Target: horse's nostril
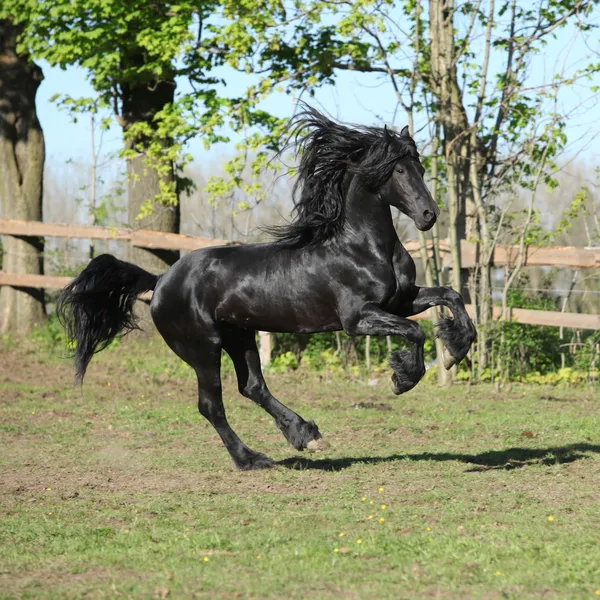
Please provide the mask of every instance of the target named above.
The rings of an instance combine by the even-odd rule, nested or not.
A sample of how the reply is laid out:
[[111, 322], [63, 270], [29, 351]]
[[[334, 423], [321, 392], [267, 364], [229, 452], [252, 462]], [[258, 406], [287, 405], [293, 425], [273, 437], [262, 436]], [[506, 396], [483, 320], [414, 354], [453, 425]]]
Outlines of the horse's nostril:
[[435, 217], [435, 213], [433, 211], [429, 210], [425, 210], [423, 213], [423, 216], [426, 221], [430, 221]]

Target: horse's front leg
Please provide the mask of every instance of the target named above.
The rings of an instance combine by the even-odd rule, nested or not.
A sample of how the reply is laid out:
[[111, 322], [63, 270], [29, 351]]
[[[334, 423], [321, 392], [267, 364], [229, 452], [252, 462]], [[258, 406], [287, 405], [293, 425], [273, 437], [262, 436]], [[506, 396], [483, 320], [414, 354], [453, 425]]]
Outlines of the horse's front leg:
[[403, 337], [413, 345], [412, 350], [398, 350], [391, 353], [389, 360], [390, 366], [394, 372], [392, 376], [392, 387], [395, 394], [402, 394], [413, 388], [425, 374], [425, 369], [423, 348], [425, 336], [418, 324], [403, 317], [386, 312], [374, 304], [365, 304], [358, 310], [347, 315], [342, 321], [345, 332], [353, 336], [358, 335], [381, 336], [393, 335]]
[[443, 353], [443, 364], [447, 370], [457, 364], [465, 357], [477, 336], [475, 327], [465, 308], [461, 295], [450, 287], [420, 287], [414, 301], [404, 306], [401, 312], [402, 316], [410, 316], [418, 314], [434, 306], [445, 306], [452, 311], [454, 318], [443, 317], [435, 325], [437, 329], [436, 335], [441, 339], [448, 354]]

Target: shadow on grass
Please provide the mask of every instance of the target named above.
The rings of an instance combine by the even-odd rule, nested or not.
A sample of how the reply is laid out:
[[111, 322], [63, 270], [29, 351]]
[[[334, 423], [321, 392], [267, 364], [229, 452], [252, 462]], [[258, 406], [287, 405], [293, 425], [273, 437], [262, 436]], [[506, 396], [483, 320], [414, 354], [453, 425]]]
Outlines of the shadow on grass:
[[496, 451], [490, 451], [475, 455], [446, 453], [396, 454], [383, 457], [353, 457], [333, 459], [319, 459], [291, 458], [275, 463], [291, 469], [304, 470], [311, 469], [329, 471], [338, 471], [348, 468], [355, 464], [375, 464], [393, 462], [404, 460], [419, 461], [458, 461], [475, 466], [466, 470], [466, 472], [476, 472], [494, 470], [510, 470], [533, 465], [544, 465], [548, 466], [563, 463], [568, 463], [590, 457], [584, 453], [600, 453], [600, 445], [581, 443], [566, 446], [535, 449], [527, 448], [512, 448]]

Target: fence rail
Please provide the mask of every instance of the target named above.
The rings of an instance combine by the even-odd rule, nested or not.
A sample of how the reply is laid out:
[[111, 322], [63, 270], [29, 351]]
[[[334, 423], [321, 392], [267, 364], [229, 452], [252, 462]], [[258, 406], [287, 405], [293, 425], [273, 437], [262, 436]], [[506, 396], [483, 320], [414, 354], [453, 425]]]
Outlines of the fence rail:
[[[0, 234], [18, 236], [95, 239], [124, 241], [141, 248], [179, 250], [190, 251], [211, 246], [234, 245], [238, 243], [224, 240], [125, 228], [57, 224], [0, 219]], [[528, 247], [526, 253], [525, 266], [562, 266], [579, 269], [600, 268], [600, 248], [564, 247]], [[600, 330], [600, 315], [521, 309], [510, 309], [508, 318], [513, 321], [529, 324]], [[34, 288], [61, 289], [72, 280], [67, 277], [0, 272], [0, 285]], [[518, 248], [514, 246], [497, 246], [492, 259], [497, 266], [515, 264], [518, 254]], [[477, 245], [461, 241], [461, 266], [472, 267], [476, 264]], [[419, 258], [419, 242], [412, 240], [403, 244], [415, 258]], [[448, 261], [450, 249], [448, 243], [443, 241], [440, 245], [443, 262]], [[412, 318], [418, 320], [435, 318], [429, 310]], [[499, 307], [494, 307], [494, 319], [500, 319], [502, 315]], [[152, 295], [144, 294], [143, 299], [148, 300]], [[468, 305], [468, 310], [473, 314], [473, 307]]]
[[80, 239], [94, 239], [124, 241], [130, 242], [133, 246], [150, 249], [181, 250], [193, 250], [206, 247], [228, 245], [238, 245], [237, 243], [224, 240], [191, 236], [183, 234], [177, 234], [125, 228], [94, 226], [55, 224], [30, 221], [8, 220], [0, 219], [0, 234], [6, 235], [28, 237], [46, 237]]
[[[152, 249], [179, 250], [189, 251], [206, 247], [225, 245], [238, 245], [238, 242], [179, 234], [111, 227], [56, 224], [28, 221], [7, 220], [0, 219], [0, 234], [18, 236], [28, 236], [115, 240], [127, 241], [137, 247]], [[562, 266], [579, 269], [600, 268], [600, 247], [578, 247], [574, 246], [552, 247], [531, 247], [526, 248], [525, 266]], [[518, 256], [518, 246], [498, 245], [495, 249], [492, 259], [494, 265], [499, 266], [514, 264]], [[461, 266], [467, 268], [476, 266], [477, 245], [463, 240], [461, 244]], [[415, 239], [404, 243], [407, 250], [418, 258], [419, 244]], [[450, 247], [446, 241], [440, 241], [440, 249], [443, 262], [449, 261]]]

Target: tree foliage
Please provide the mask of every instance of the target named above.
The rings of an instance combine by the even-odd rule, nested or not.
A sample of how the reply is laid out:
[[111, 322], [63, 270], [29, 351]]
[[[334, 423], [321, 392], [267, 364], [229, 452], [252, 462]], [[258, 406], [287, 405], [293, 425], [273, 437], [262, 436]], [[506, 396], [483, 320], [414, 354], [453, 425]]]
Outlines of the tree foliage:
[[[251, 86], [238, 95], [228, 96], [225, 67], [241, 68], [242, 56], [250, 52], [260, 32], [277, 24], [282, 18], [276, 2], [209, 2], [149, 3], [144, 0], [28, 0], [6, 0], [0, 9], [0, 14], [10, 14], [24, 26], [21, 43], [32, 55], [64, 68], [75, 65], [85, 69], [100, 101], [113, 107], [117, 120], [124, 130], [126, 145], [125, 158], [143, 149], [152, 167], [165, 176], [174, 163], [180, 171], [191, 158], [184, 147], [192, 137], [200, 136], [205, 145], [228, 141], [227, 128], [237, 133], [257, 126], [275, 134], [279, 121], [256, 107], [265, 94]], [[181, 85], [182, 91], [156, 111], [149, 105], [134, 115], [130, 110], [130, 90], [140, 88], [155, 91], [158, 86], [177, 83]], [[255, 170], [259, 170], [264, 163], [265, 151], [275, 147], [257, 133], [248, 137], [247, 146], [258, 153]], [[177, 199], [177, 184], [165, 177], [159, 200], [173, 204]], [[84, 111], [90, 107], [89, 99], [70, 98], [68, 91], [61, 101]], [[240, 169], [233, 163], [229, 170], [235, 184], [241, 184], [238, 175]]]
[[[341, 70], [387, 79], [400, 109], [410, 111], [427, 139], [433, 136], [432, 122], [448, 123], [439, 89], [442, 84], [431, 57], [435, 46], [433, 17], [439, 4], [455, 32], [454, 62], [447, 67], [455, 70], [460, 96], [452, 111], [464, 112], [464, 122], [477, 129], [477, 164], [484, 194], [496, 191], [496, 185], [518, 181], [522, 186], [533, 180], [531, 161], [551, 143], [547, 159], [552, 158], [566, 142], [563, 122], [555, 121], [551, 131], [544, 132], [544, 120], [536, 119], [561, 86], [590, 75], [599, 64], [583, 64], [537, 84], [530, 83], [534, 59], [566, 26], [575, 26], [584, 34], [592, 28], [586, 18], [598, 0], [473, 1], [456, 4], [449, 0], [332, 0], [221, 0], [148, 3], [144, 0], [5, 0], [0, 14], [11, 13], [26, 26], [22, 41], [33, 55], [65, 68], [73, 64], [85, 68], [102, 101], [110, 104], [130, 139], [144, 139], [151, 160], [158, 166], [176, 162], [180, 167], [192, 158], [185, 152], [186, 142], [198, 135], [206, 145], [230, 141], [232, 132], [243, 138], [238, 155], [228, 166], [229, 184], [213, 182], [211, 192], [216, 196], [248, 183], [241, 180], [249, 156], [255, 173], [265, 168], [270, 155], [282, 147], [282, 119], [261, 109], [261, 101], [273, 93], [311, 94], [321, 86], [334, 84]], [[124, 102], [128, 87], [165, 81], [179, 82], [177, 98], [149, 119], [130, 123]], [[245, 74], [244, 84], [231, 94], [227, 86], [235, 71]], [[173, 190], [163, 190], [164, 200], [174, 201]], [[248, 186], [247, 194], [260, 193], [259, 187]], [[488, 26], [490, 38], [486, 48], [485, 33]], [[459, 144], [460, 140], [447, 139], [446, 144]], [[482, 61], [486, 49], [491, 57]], [[468, 137], [469, 129], [457, 135]]]

